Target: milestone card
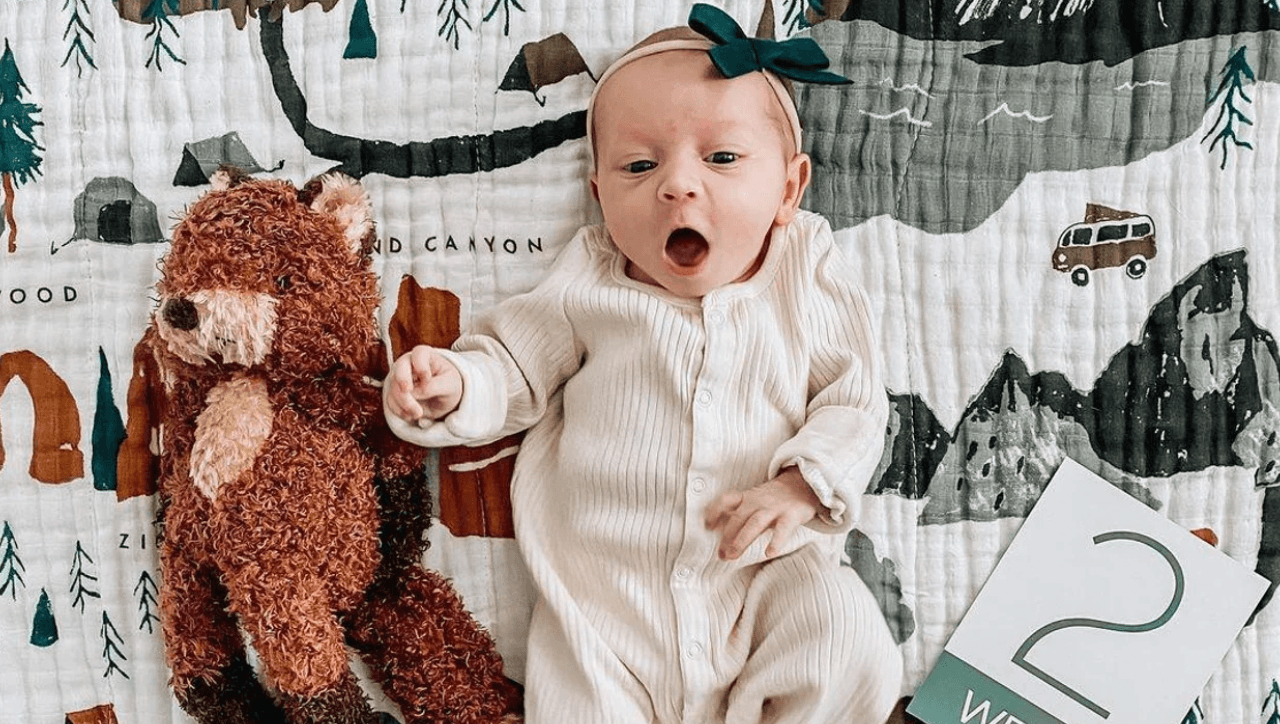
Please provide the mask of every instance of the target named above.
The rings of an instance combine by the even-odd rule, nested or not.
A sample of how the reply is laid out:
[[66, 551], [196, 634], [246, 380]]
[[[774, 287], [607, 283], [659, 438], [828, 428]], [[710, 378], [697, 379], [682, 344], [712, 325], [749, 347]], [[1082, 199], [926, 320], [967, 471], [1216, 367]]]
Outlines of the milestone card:
[[1103, 480], [1069, 458], [1056, 473], [946, 645], [938, 663], [915, 694], [907, 712], [929, 724], [1180, 724], [1267, 588], [1267, 582], [1235, 560]]

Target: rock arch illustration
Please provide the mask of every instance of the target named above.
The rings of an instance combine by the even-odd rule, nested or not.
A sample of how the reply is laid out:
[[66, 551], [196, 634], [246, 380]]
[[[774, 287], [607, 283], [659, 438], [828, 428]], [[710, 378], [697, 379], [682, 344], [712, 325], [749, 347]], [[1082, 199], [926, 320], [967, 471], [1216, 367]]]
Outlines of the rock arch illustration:
[[[30, 351], [20, 350], [0, 355], [0, 397], [6, 392], [11, 381], [16, 377], [26, 386], [32, 400], [35, 418], [29, 471], [32, 478], [42, 483], [62, 484], [83, 476], [84, 472], [83, 454], [79, 448], [81, 432], [79, 412], [75, 400], [66, 384], [43, 359]], [[6, 461], [5, 451], [0, 446], [0, 468]]]

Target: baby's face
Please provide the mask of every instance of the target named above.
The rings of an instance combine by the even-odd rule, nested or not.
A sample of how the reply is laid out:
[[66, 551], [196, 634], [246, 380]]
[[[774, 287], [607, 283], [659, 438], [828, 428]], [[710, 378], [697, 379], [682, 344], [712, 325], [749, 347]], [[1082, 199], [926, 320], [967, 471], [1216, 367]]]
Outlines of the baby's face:
[[758, 267], [773, 227], [791, 221], [809, 178], [809, 158], [796, 152], [777, 99], [761, 74], [752, 73], [729, 80], [718, 74], [705, 51], [673, 50], [638, 59], [618, 69], [599, 91], [593, 113], [597, 167], [590, 180], [612, 240], [629, 261], [628, 276], [661, 287], [680, 297], [697, 298], [720, 286], [750, 277]]

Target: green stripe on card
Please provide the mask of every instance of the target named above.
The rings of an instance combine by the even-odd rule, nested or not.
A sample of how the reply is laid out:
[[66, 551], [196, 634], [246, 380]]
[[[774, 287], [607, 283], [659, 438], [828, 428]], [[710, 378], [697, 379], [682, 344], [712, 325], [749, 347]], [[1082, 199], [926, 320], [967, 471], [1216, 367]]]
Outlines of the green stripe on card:
[[1065, 724], [1063, 722], [962, 660], [944, 651], [935, 667], [918, 689], [907, 709], [908, 713], [929, 724]]

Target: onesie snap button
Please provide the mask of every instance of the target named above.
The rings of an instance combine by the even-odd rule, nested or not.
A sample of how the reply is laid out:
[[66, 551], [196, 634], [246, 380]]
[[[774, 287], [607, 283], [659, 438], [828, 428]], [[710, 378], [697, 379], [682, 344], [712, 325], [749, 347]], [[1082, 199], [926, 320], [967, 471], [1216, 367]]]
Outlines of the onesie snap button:
[[703, 652], [703, 645], [697, 642], [693, 642], [689, 647], [687, 651], [687, 656], [690, 658], [697, 658], [701, 656]]
[[678, 579], [685, 580], [689, 579], [691, 577], [692, 573], [691, 569], [687, 567], [681, 567], [676, 571], [676, 575]]
[[721, 325], [725, 320], [725, 315], [721, 310], [717, 309], [711, 311], [707, 318], [712, 325]]
[[697, 493], [701, 493], [705, 490], [706, 484], [705, 480], [702, 478], [695, 478], [692, 482], [692, 488], [693, 492]]
[[708, 391], [704, 390], [699, 392], [697, 396], [697, 400], [700, 404], [705, 406], [710, 404], [712, 400], [712, 394]]

